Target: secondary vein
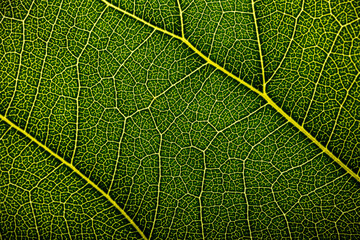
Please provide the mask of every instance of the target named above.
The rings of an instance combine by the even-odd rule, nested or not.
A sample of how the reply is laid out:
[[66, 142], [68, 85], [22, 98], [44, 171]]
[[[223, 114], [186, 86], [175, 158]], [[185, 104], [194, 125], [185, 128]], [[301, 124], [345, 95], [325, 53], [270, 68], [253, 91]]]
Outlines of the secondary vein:
[[261, 66], [262, 75], [263, 83], [262, 81], [263, 87], [262, 85], [263, 91], [264, 94], [266, 91], [266, 86], [265, 71], [263, 59], [261, 44], [260, 39], [259, 28], [258, 28], [256, 16], [255, 11], [255, 4], [254, 0], [251, 1], [252, 9], [252, 10], [254, 22], [256, 34], [257, 42], [259, 50], [259, 54]]
[[[106, 0], [100, 0], [108, 6], [115, 9], [124, 14], [131, 17], [136, 20], [158, 31], [168, 35], [183, 42], [185, 44], [190, 48], [208, 63], [224, 73], [242, 84], [252, 91], [259, 95], [265, 100], [279, 113], [284, 117], [291, 123], [300, 131], [304, 134], [314, 143], [325, 153], [343, 168], [348, 173], [353, 177], [360, 183], [360, 176], [353, 171], [337, 157], [326, 147], [323, 145], [314, 137], [302, 126], [299, 124], [289, 115], [282, 109], [269, 97], [264, 89], [265, 86], [263, 86], [263, 91], [259, 91], [250, 84], [241, 79], [218, 64], [205, 55], [187, 40], [184, 35], [180, 36], [161, 28], [154, 25], [142, 19], [137, 16], [126, 11], [112, 4]], [[263, 62], [262, 65], [262, 71], [263, 79], [265, 76]], [[256, 38], [259, 38], [258, 33]], [[254, 19], [256, 23], [255, 15]], [[260, 49], [260, 55], [261, 53], [261, 47]], [[262, 80], [265, 82], [265, 79]]]
[[[188, 41], [183, 34], [183, 25], [182, 28], [182, 36], [177, 35], [164, 29], [158, 27], [112, 4], [105, 0], [100, 0], [108, 6], [115, 9], [156, 30], [179, 40], [184, 43], [208, 63], [227, 75], [244, 85], [249, 89], [259, 95], [265, 100], [279, 113], [286, 118], [288, 122], [292, 123], [297, 129], [303, 133], [325, 153], [337, 163], [360, 183], [360, 176], [353, 171], [329, 150], [323, 145], [305, 129], [294, 120], [291, 116], [286, 113], [264, 92], [262, 92], [255, 88], [251, 85], [230, 72], [210, 59]], [[8, 124], [13, 128], [25, 135], [25, 136], [45, 150], [75, 172], [76, 173], [105, 197], [113, 206], [119, 210], [121, 214], [125, 217], [141, 236], [144, 239], [148, 239], [143, 232], [126, 212], [112, 199], [110, 195], [106, 193], [98, 186], [86, 176], [79, 171], [73, 164], [68, 162], [63, 158], [43, 144], [24, 130], [4, 116], [0, 114], [0, 119]]]
[[97, 185], [86, 176], [77, 169], [74, 165], [67, 161], [38, 140], [23, 129], [17, 126], [17, 125], [1, 114], [0, 115], [0, 120], [1, 120], [5, 122], [18, 131], [24, 135], [39, 146], [45, 150], [57, 159], [59, 160], [82, 178], [89, 184], [99, 192], [116, 208], [120, 211], [120, 212], [130, 223], [137, 231], [142, 237], [142, 238], [147, 240], [147, 238], [143, 232], [137, 225], [123, 209], [112, 199], [110, 195], [106, 193]]

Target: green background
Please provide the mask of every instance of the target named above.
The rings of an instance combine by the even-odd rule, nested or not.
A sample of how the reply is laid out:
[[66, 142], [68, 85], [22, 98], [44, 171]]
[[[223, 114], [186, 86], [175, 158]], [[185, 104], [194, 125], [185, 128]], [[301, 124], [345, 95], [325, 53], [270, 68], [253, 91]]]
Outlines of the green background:
[[[120, 11], [102, 1], [54, 1], [0, 1], [0, 113], [3, 119], [0, 123], [0, 239], [100, 239], [141, 238], [139, 233], [108, 199], [57, 158], [8, 123], [6, 119], [43, 144], [77, 169], [106, 193], [125, 211], [147, 237], [163, 239], [251, 239], [356, 239], [360, 238], [360, 183], [336, 163], [302, 132], [275, 110], [265, 99], [207, 61], [178, 39], [166, 33], [171, 33], [181, 37], [183, 28], [185, 38], [209, 59], [260, 91], [264, 89], [272, 100], [355, 173], [359, 174], [360, 158], [360, 1], [267, 1], [207, 0], [185, 1], [167, 0], [111, 1]], [[152, 25], [164, 30], [155, 30]]]

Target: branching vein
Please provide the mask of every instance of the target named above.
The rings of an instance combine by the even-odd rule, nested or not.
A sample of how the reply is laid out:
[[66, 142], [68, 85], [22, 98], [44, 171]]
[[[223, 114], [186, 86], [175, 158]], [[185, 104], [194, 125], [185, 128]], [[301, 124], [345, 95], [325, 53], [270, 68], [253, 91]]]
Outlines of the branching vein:
[[[204, 54], [187, 40], [184, 33], [183, 11], [182, 11], [179, 0], [177, 0], [179, 10], [181, 25], [181, 36], [168, 31], [150, 23], [141, 18], [118, 7], [105, 0], [100, 0], [106, 5], [156, 30], [180, 41], [191, 49], [207, 63], [205, 64], [210, 64], [218, 70], [237, 81], [260, 96], [290, 123], [304, 134], [326, 154], [342, 167], [349, 174], [359, 182], [360, 182], [360, 176], [353, 171], [337, 157], [325, 146], [309, 133], [303, 126], [298, 123], [271, 99], [266, 92], [266, 83], [263, 59], [261, 51], [261, 46], [259, 32], [256, 21], [254, 1], [252, 3], [253, 13], [256, 31], [256, 35], [259, 47], [259, 51], [260, 55], [263, 81], [263, 88], [261, 91], [224, 68]], [[148, 239], [140, 228], [132, 219], [112, 198], [109, 194], [105, 192], [95, 183], [82, 173], [73, 165], [73, 161], [69, 162], [32, 136], [26, 130], [19, 127], [5, 116], [0, 114], [0, 120], [5, 122], [28, 138], [46, 151], [77, 174], [100, 193], [125, 217], [141, 236], [144, 239]]]
[[[321, 143], [314, 137], [302, 126], [298, 123], [272, 100], [265, 91], [260, 91], [248, 83], [241, 79], [218, 64], [205, 55], [193, 45], [183, 36], [179, 36], [173, 33], [161, 28], [154, 25], [142, 19], [137, 16], [126, 11], [112, 4], [105, 0], [100, 0], [108, 6], [113, 8], [126, 15], [131, 17], [140, 22], [158, 31], [168, 35], [183, 42], [185, 44], [209, 64], [242, 84], [252, 91], [259, 95], [265, 100], [279, 113], [284, 117], [291, 123], [300, 131], [304, 134], [324, 152], [344, 169], [353, 177], [360, 183], [360, 176], [352, 170], [337, 157], [325, 146]], [[262, 64], [262, 70], [264, 73], [264, 67]], [[256, 20], [254, 15], [254, 19], [256, 23]], [[265, 77], [263, 72], [263, 78]], [[264, 83], [266, 81], [263, 79]]]
[[90, 185], [103, 195], [114, 207], [120, 211], [120, 212], [130, 223], [144, 239], [148, 239], [142, 231], [132, 219], [111, 197], [110, 195], [106, 193], [97, 185], [86, 176], [78, 170], [75, 166], [70, 163], [39, 141], [34, 137], [11, 121], [7, 118], [0, 114], [0, 119], [10, 125], [10, 126], [18, 131], [49, 153], [68, 167], [77, 174], [83, 179]]

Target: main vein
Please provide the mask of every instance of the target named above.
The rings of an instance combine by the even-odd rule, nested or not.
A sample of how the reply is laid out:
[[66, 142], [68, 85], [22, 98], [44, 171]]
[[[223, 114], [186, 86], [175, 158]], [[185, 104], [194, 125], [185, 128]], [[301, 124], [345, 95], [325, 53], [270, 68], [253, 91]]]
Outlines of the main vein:
[[[183, 25], [182, 28], [182, 37], [152, 24], [140, 18], [139, 17], [124, 10], [119, 7], [112, 4], [106, 0], [100, 0], [108, 6], [119, 11], [120, 12], [158, 31], [168, 35], [183, 42], [185, 44], [190, 48], [208, 63], [232, 78], [244, 85], [252, 91], [259, 95], [265, 100], [279, 113], [286, 118], [288, 122], [292, 123], [296, 128], [304, 134], [324, 152], [344, 169], [353, 177], [360, 183], [360, 176], [352, 170], [337, 157], [326, 147], [321, 143], [307, 131], [304, 127], [299, 124], [289, 115], [272, 100], [267, 94], [265, 90], [265, 86], [263, 86], [263, 90], [262, 92], [255, 88], [251, 85], [213, 61], [199, 50], [186, 39], [183, 33]], [[262, 67], [262, 71], [264, 71], [263, 66]], [[264, 72], [263, 75], [264, 78]]]
[[124, 210], [113, 200], [109, 194], [105, 193], [102, 189], [86, 176], [77, 169], [74, 165], [67, 161], [49, 148], [45, 145], [29, 134], [28, 132], [21, 128], [11, 121], [6, 117], [1, 114], [0, 115], [0, 119], [10, 125], [10, 126], [18, 131], [23, 134], [33, 142], [45, 150], [72, 170], [99, 192], [116, 208], [120, 211], [120, 212], [130, 223], [138, 232], [143, 238], [147, 240], [147, 238], [143, 232]]
[[[252, 86], [213, 61], [194, 46], [186, 39], [183, 33], [183, 25], [182, 28], [182, 36], [177, 35], [164, 29], [158, 27], [112, 4], [105, 0], [100, 0], [108, 6], [115, 9], [156, 30], [181, 41], [190, 48], [208, 63], [245, 86], [252, 91], [258, 94], [265, 100], [279, 113], [310, 139], [314, 143], [325, 153], [337, 163], [359, 182], [360, 182], [360, 176], [358, 175], [347, 166], [326, 147], [323, 145], [304, 128], [300, 125], [289, 115], [280, 108], [267, 94], [264, 88], [262, 92]], [[106, 193], [97, 185], [81, 172], [72, 164], [68, 162], [63, 158], [43, 144], [24, 130], [12, 122], [7, 118], [0, 114], [0, 119], [10, 125], [10, 126], [23, 134], [36, 144], [41, 147], [76, 173], [105, 197], [113, 206], [119, 210], [121, 214], [125, 217], [141, 236], [144, 239], [148, 239], [143, 232], [126, 212], [112, 199], [110, 195]]]

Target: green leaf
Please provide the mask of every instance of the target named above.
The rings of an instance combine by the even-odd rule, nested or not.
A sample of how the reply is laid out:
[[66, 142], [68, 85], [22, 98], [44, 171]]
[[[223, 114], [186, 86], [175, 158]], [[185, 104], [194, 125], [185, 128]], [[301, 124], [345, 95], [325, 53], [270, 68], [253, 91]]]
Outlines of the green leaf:
[[58, 1], [0, 1], [0, 239], [129, 239], [133, 238], [184, 239], [281, 239], [360, 239], [360, 6], [358, 1], [272, 1], [148, 0], [130, 1], [112, 0]]

